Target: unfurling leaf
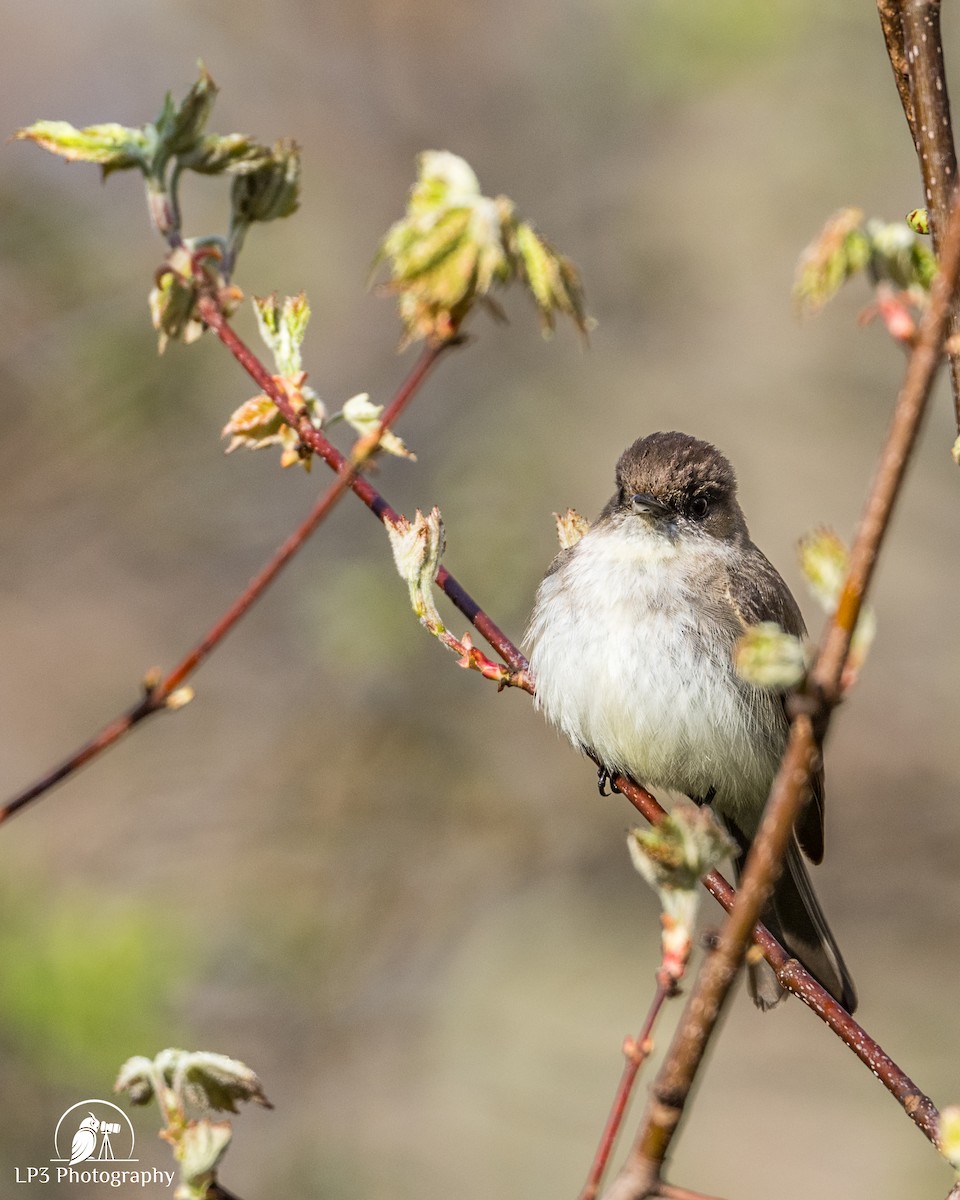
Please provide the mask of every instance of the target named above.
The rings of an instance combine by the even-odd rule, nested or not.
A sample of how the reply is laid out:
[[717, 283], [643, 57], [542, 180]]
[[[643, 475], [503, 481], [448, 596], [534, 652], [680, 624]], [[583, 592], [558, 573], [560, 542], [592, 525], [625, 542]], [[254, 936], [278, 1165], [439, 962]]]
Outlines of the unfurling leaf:
[[475, 174], [465, 161], [447, 152], [429, 151], [418, 156], [419, 175], [411, 193], [406, 216], [390, 228], [378, 252], [378, 261], [389, 260], [391, 271], [390, 288], [398, 294], [401, 317], [406, 328], [406, 340], [441, 340], [454, 335], [476, 299], [488, 293], [495, 279], [505, 280], [512, 270], [503, 242], [501, 211], [498, 202], [482, 195]]
[[[314, 428], [321, 428], [326, 418], [326, 408], [314, 390], [306, 385], [307, 374], [302, 369], [301, 349], [310, 315], [310, 307], [304, 292], [279, 302], [276, 293], [266, 297], [254, 297], [253, 303], [261, 337], [272, 353], [277, 371], [273, 378], [297, 414], [306, 414]], [[299, 435], [284, 419], [273, 400], [263, 393], [247, 401], [234, 412], [221, 433], [231, 438], [226, 453], [241, 447], [256, 450], [272, 445], [282, 446], [281, 466], [285, 468], [301, 462], [308, 471], [313, 457], [301, 443]]]
[[833, 530], [827, 527], [820, 527], [800, 540], [798, 547], [801, 567], [813, 594], [824, 609], [829, 612], [835, 607], [848, 567], [848, 551], [842, 540]]
[[[388, 453], [416, 461], [416, 455], [408, 449], [402, 440], [388, 429], [380, 430], [380, 419], [385, 406], [372, 404], [367, 393], [361, 393], [348, 400], [343, 406], [341, 413], [344, 420], [360, 435], [361, 441], [376, 442], [378, 446]], [[371, 451], [367, 449], [364, 458]]]
[[[39, 121], [17, 132], [16, 137], [32, 141], [68, 160], [99, 163], [105, 176], [115, 170], [137, 168], [145, 175], [148, 210], [156, 231], [172, 246], [183, 244], [178, 189], [183, 170], [190, 170], [207, 175], [225, 173], [233, 176], [231, 226], [226, 237], [205, 240], [220, 242], [223, 252], [223, 275], [229, 278], [250, 223], [284, 217], [296, 210], [299, 195], [300, 159], [295, 143], [281, 140], [270, 148], [241, 133], [222, 135], [204, 132], [219, 89], [201, 62], [197, 80], [179, 104], [167, 93], [157, 120], [136, 129], [109, 122], [78, 129], [66, 121]], [[174, 315], [192, 307], [184, 296], [167, 294], [184, 290], [168, 278], [152, 299], [155, 323], [161, 331], [161, 343], [171, 336], [186, 340], [196, 335], [196, 326]]]
[[191, 149], [180, 156], [181, 165], [200, 174], [211, 175], [222, 173], [243, 174], [257, 169], [270, 160], [271, 150], [246, 135], [236, 133], [228, 135], [207, 135], [197, 141]]
[[217, 1122], [203, 1119], [189, 1123], [178, 1136], [174, 1154], [180, 1164], [180, 1182], [174, 1194], [174, 1200], [206, 1200], [209, 1188], [216, 1178], [216, 1171], [232, 1141], [232, 1128], [229, 1121]]
[[188, 1107], [236, 1113], [238, 1102], [255, 1102], [266, 1108], [272, 1107], [256, 1074], [242, 1062], [223, 1055], [202, 1051], [190, 1052], [171, 1048], [160, 1052], [153, 1060], [140, 1056], [128, 1060], [121, 1068], [114, 1091], [128, 1091], [134, 1104], [146, 1104], [152, 1097], [157, 1099], [165, 1126], [159, 1135], [169, 1143], [180, 1166], [180, 1183], [174, 1194], [175, 1200], [204, 1200], [232, 1136], [230, 1122], [213, 1122], [205, 1118], [195, 1119], [188, 1116]]
[[194, 274], [191, 253], [184, 247], [178, 247], [171, 252], [165, 265], [158, 274], [156, 283], [148, 298], [152, 322], [159, 335], [158, 344], [159, 352], [163, 353], [170, 339], [180, 340], [189, 345], [203, 334], [204, 324], [195, 311], [196, 303], [199, 297], [199, 283]]
[[391, 227], [378, 250], [375, 266], [388, 261], [391, 277], [387, 288], [396, 294], [407, 343], [422, 339], [435, 342], [454, 337], [476, 302], [496, 310], [490, 294], [494, 287], [519, 277], [528, 283], [547, 327], [552, 327], [554, 310], [568, 313], [583, 332], [586, 327], [581, 290], [575, 267], [540, 240], [529, 225], [517, 223], [512, 202], [505, 197], [490, 198], [482, 195], [476, 175], [463, 159], [446, 151], [426, 151], [418, 157], [418, 178], [411, 192], [405, 216]]
[[231, 437], [225, 453], [231, 453], [239, 448], [260, 449], [270, 445], [282, 444], [278, 436], [284, 428], [288, 429], [295, 442], [297, 438], [296, 432], [286, 425], [275, 403], [265, 393], [248, 400], [236, 409], [223, 429], [221, 437]]
[[130, 128], [114, 123], [97, 124], [79, 130], [66, 121], [42, 120], [16, 132], [15, 139], [30, 140], [45, 149], [69, 161], [97, 163], [102, 167], [105, 175], [112, 171], [133, 168], [146, 169], [154, 143], [145, 128]]
[[433, 598], [432, 589], [444, 549], [445, 537], [442, 519], [439, 511], [435, 506], [427, 516], [417, 509], [413, 523], [401, 514], [395, 522], [385, 522], [398, 573], [407, 582], [412, 607], [419, 619], [435, 631], [444, 629]]
[[[230, 453], [239, 448], [258, 450], [276, 444], [282, 448], [280, 464], [286, 468], [301, 462], [308, 471], [311, 463], [311, 455], [301, 443], [299, 435], [285, 420], [273, 400], [264, 393], [245, 402], [234, 412], [222, 431], [222, 436], [231, 438], [225, 453]], [[306, 414], [316, 429], [322, 427], [326, 409], [319, 397], [305, 384], [306, 374], [302, 372], [294, 376], [273, 376], [274, 380], [284, 392], [295, 411]]]
[[39, 121], [17, 132], [16, 138], [33, 140], [44, 148], [68, 160], [97, 163], [103, 167], [105, 175], [114, 170], [138, 168], [153, 179], [158, 188], [169, 159], [195, 152], [217, 93], [217, 86], [201, 63], [199, 78], [178, 106], [168, 92], [157, 121], [138, 128], [132, 128], [113, 123], [96, 124], [79, 130], [66, 121]]
[[816, 237], [804, 251], [798, 264], [793, 290], [794, 300], [801, 313], [815, 315], [852, 275], [864, 268], [869, 261], [870, 253], [869, 244], [861, 225], [864, 215], [862, 210], [853, 207], [840, 210], [829, 219]]
[[295, 296], [285, 298], [281, 306], [275, 292], [267, 297], [257, 297], [253, 299], [259, 331], [263, 340], [273, 354], [277, 372], [282, 375], [294, 376], [303, 370], [301, 349], [311, 311], [305, 292], [301, 292]]
[[555, 312], [569, 316], [582, 334], [586, 334], [591, 324], [585, 312], [585, 299], [579, 274], [573, 263], [540, 237], [529, 223], [521, 222], [514, 228], [514, 241], [522, 273], [527, 282], [538, 308], [544, 332], [551, 333], [555, 326]]
[[239, 289], [227, 285], [220, 272], [221, 251], [217, 244], [188, 240], [172, 248], [156, 276], [156, 283], [148, 298], [152, 321], [159, 334], [158, 347], [161, 354], [171, 338], [189, 344], [201, 337], [205, 326], [195, 309], [202, 288], [214, 285], [221, 311], [229, 316], [243, 298]]
[[701, 807], [688, 803], [680, 803], [657, 825], [651, 829], [634, 828], [627, 837], [633, 865], [667, 904], [665, 898], [676, 892], [689, 891], [696, 893], [700, 878], [736, 851], [732, 840], [719, 824], [708, 807]]
[[632, 829], [628, 835], [627, 844], [635, 868], [658, 894], [662, 910], [662, 970], [669, 982], [675, 984], [682, 976], [692, 943], [695, 918], [702, 892], [698, 885], [701, 877], [736, 851], [733, 841], [724, 831], [708, 808], [681, 802], [653, 829]]
[[173, 1088], [181, 1087], [185, 1098], [192, 1104], [218, 1111], [238, 1112], [237, 1103], [253, 1101], [266, 1108], [272, 1107], [263, 1090], [262, 1083], [254, 1071], [241, 1061], [223, 1055], [205, 1051], [190, 1052], [175, 1050], [166, 1050], [158, 1058], [164, 1076]]
[[199, 77], [179, 106], [174, 103], [171, 93], [167, 93], [160, 115], [154, 124], [161, 154], [164, 158], [183, 155], [193, 150], [200, 139], [219, 89], [201, 61], [199, 65]]
[[131, 1102], [136, 1105], [144, 1105], [154, 1097], [156, 1084], [162, 1082], [156, 1072], [154, 1061], [141, 1055], [129, 1058], [122, 1066], [114, 1086], [115, 1093], [125, 1091], [129, 1094]]
[[568, 508], [564, 514], [554, 513], [559, 544], [561, 549], [569, 549], [579, 541], [590, 528], [590, 522], [574, 509]]
[[928, 241], [918, 235], [903, 221], [888, 223], [876, 218], [872, 218], [865, 223], [865, 231], [869, 241], [871, 271], [877, 281], [887, 281], [902, 289], [918, 289], [922, 293], [928, 292], [938, 269], [937, 261]]
[[300, 165], [299, 146], [291, 140], [284, 139], [275, 143], [268, 157], [250, 170], [236, 174], [231, 188], [232, 224], [243, 228], [253, 222], [264, 222], [289, 216], [299, 207]]
[[[830, 528], [819, 527], [799, 540], [798, 548], [801, 568], [813, 594], [826, 612], [832, 614], [839, 605], [848, 567], [849, 558], [847, 549], [841, 538]], [[845, 689], [855, 682], [876, 634], [876, 620], [872, 608], [863, 605], [853, 634], [843, 681]]]
[[802, 255], [798, 265], [793, 292], [795, 302], [800, 312], [807, 315], [816, 314], [851, 276], [867, 268], [874, 288], [892, 286], [906, 294], [899, 298], [900, 311], [891, 306], [889, 287], [885, 295], [878, 295], [878, 305], [867, 310], [866, 316], [882, 315], [895, 338], [908, 342], [913, 335], [901, 312], [909, 306], [922, 307], [937, 270], [936, 259], [930, 247], [917, 233], [921, 210], [915, 210], [906, 221], [888, 222], [875, 218], [864, 221], [861, 209], [847, 208], [833, 215]]
[[197, 1107], [237, 1113], [236, 1103], [254, 1101], [264, 1107], [272, 1107], [255, 1072], [241, 1062], [227, 1056], [205, 1051], [190, 1052], [169, 1047], [161, 1052], [152, 1060], [141, 1055], [127, 1060], [121, 1068], [113, 1090], [129, 1092], [135, 1103], [146, 1103], [159, 1089], [167, 1089], [181, 1111], [189, 1104]]
[[780, 691], [796, 687], [805, 676], [807, 665], [806, 651], [802, 640], [785, 632], [776, 622], [763, 622], [748, 628], [737, 641], [734, 650], [734, 666], [738, 675], [747, 682], [758, 687]]

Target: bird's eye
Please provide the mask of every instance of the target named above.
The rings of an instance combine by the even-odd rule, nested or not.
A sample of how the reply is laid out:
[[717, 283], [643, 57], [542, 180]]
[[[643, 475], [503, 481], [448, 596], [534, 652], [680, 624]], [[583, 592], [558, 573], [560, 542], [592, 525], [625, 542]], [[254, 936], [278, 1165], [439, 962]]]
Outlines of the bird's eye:
[[705, 516], [710, 506], [708, 498], [701, 495], [693, 498], [690, 503], [689, 510], [691, 515], [698, 518]]

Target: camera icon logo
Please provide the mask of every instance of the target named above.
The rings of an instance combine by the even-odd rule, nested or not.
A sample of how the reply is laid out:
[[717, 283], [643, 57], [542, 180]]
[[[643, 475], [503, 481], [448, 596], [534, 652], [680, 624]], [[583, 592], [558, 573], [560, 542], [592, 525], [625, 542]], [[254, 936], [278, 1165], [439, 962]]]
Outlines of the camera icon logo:
[[61, 1116], [54, 1133], [55, 1157], [50, 1161], [64, 1163], [71, 1167], [87, 1161], [103, 1162], [108, 1161], [138, 1161], [134, 1156], [134, 1131], [129, 1118], [118, 1106], [106, 1101], [91, 1099], [74, 1105]]

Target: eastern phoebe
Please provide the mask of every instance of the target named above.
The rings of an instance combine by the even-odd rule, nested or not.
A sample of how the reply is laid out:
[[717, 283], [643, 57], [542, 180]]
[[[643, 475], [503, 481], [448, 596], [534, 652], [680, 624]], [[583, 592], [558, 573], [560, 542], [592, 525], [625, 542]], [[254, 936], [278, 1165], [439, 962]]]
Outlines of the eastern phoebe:
[[[736, 478], [728, 461], [714, 446], [678, 432], [659, 432], [637, 440], [620, 456], [616, 471], [617, 490], [596, 522], [576, 544], [559, 552], [541, 584], [526, 636], [538, 708], [577, 746], [594, 757], [604, 775], [626, 774], [648, 787], [669, 789], [711, 806], [738, 845], [737, 872], [745, 860], [787, 741], [788, 725], [784, 695], [748, 684], [735, 673], [732, 657], [735, 642], [749, 625], [775, 620], [789, 634], [804, 636], [805, 626], [795, 599], [775, 568], [752, 542], [736, 496]], [[850, 1013], [857, 1006], [854, 986], [810, 884], [800, 851], [817, 864], [823, 855], [823, 767], [811, 781], [811, 795], [798, 821], [782, 872], [761, 918], [775, 936]], [[759, 1007], [768, 1008], [783, 995], [774, 975], [751, 973], [751, 990]]]

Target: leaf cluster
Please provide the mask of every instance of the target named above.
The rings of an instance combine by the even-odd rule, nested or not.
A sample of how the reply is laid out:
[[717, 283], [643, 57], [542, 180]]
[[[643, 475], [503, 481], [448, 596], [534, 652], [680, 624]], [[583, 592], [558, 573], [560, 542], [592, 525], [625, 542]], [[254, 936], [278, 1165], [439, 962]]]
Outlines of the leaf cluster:
[[582, 335], [589, 331], [582, 285], [576, 267], [536, 232], [531, 224], [517, 219], [513, 202], [506, 196], [491, 198], [482, 194], [476, 174], [463, 159], [447, 151], [425, 151], [418, 158], [418, 178], [412, 188], [405, 216], [390, 228], [379, 249], [374, 266], [389, 263], [390, 280], [386, 288], [397, 295], [399, 315], [405, 329], [404, 342], [445, 340], [456, 335], [468, 313], [478, 301], [495, 315], [502, 315], [491, 294], [494, 288], [518, 279], [524, 284], [534, 300], [546, 335], [554, 330], [557, 312], [570, 317]]

